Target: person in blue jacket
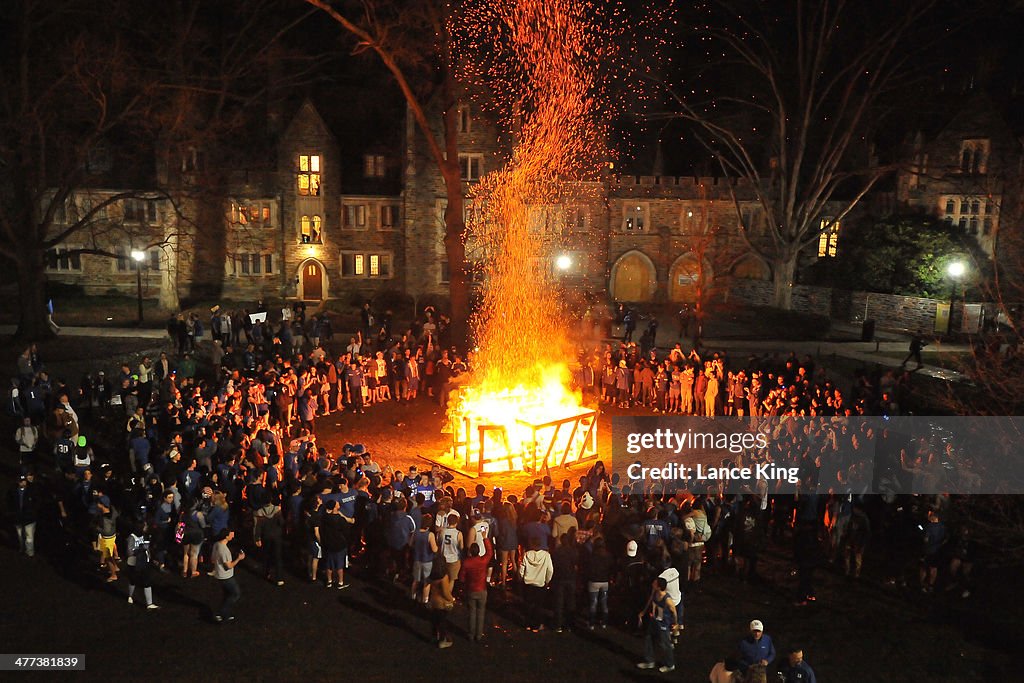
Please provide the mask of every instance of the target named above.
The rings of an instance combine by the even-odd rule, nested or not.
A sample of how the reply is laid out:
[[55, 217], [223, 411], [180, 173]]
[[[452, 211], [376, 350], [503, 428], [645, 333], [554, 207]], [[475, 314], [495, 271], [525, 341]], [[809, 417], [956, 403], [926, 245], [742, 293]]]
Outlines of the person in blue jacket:
[[803, 658], [803, 652], [801, 647], [789, 647], [787, 660], [780, 669], [781, 679], [784, 683], [816, 683], [816, 678], [812, 669]]
[[762, 622], [756, 619], [750, 622], [750, 634], [739, 643], [740, 661], [740, 668], [744, 673], [751, 665], [760, 664], [769, 667], [776, 657], [776, 651], [771, 637], [765, 633]]

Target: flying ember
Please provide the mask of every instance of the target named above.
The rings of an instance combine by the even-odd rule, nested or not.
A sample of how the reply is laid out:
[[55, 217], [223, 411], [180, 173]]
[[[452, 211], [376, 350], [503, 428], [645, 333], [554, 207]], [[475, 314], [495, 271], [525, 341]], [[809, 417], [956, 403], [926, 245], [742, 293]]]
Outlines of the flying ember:
[[477, 45], [482, 74], [517, 144], [504, 167], [485, 176], [471, 194], [467, 239], [482, 256], [483, 300], [472, 327], [479, 348], [470, 380], [454, 392], [448, 415], [454, 443], [450, 456], [458, 466], [479, 473], [564, 466], [596, 457], [596, 412], [584, 406], [579, 393], [570, 388], [568, 361], [573, 355], [558, 287], [555, 282], [557, 241], [560, 231], [554, 207], [565, 206], [584, 181], [595, 178], [605, 157], [597, 73], [603, 49], [597, 40], [590, 3], [573, 0], [517, 0], [511, 3], [481, 2], [467, 13], [464, 35], [471, 53]]

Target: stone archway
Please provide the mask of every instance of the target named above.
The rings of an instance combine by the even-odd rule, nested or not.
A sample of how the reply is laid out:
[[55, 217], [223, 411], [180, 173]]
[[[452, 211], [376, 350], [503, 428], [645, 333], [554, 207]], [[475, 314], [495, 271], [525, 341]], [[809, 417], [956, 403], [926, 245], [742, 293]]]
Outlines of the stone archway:
[[752, 253], [747, 253], [736, 260], [732, 266], [730, 273], [733, 278], [755, 280], [769, 280], [771, 277], [771, 271], [767, 264], [760, 258]]
[[672, 302], [696, 303], [698, 295], [698, 282], [706, 289], [713, 279], [713, 274], [709, 265], [705, 262], [702, 268], [696, 255], [691, 251], [678, 257], [670, 268], [669, 297]]
[[610, 290], [614, 300], [624, 302], [646, 302], [652, 300], [657, 286], [657, 274], [655, 266], [649, 257], [637, 250], [632, 250], [619, 257], [612, 268], [611, 275]]
[[326, 267], [317, 259], [306, 259], [299, 267], [297, 274], [297, 295], [300, 300], [309, 301], [325, 301], [328, 297], [328, 281]]

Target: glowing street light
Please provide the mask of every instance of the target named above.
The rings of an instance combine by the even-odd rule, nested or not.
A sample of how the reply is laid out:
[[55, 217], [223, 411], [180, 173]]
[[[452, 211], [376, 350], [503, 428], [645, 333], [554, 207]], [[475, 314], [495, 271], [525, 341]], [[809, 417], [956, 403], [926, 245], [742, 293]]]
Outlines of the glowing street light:
[[143, 321], [143, 310], [142, 287], [141, 275], [142, 263], [145, 259], [145, 252], [138, 250], [131, 250], [131, 258], [135, 261], [137, 278], [137, 322], [140, 326]]
[[965, 263], [960, 260], [956, 260], [949, 263], [946, 268], [947, 275], [951, 278], [952, 282], [949, 309], [949, 315], [948, 330], [952, 332], [953, 326], [953, 314], [957, 291], [957, 286], [961, 279], [965, 274], [967, 269]]
[[568, 271], [572, 266], [572, 259], [568, 254], [563, 254], [557, 257], [555, 264], [558, 269], [562, 271]]

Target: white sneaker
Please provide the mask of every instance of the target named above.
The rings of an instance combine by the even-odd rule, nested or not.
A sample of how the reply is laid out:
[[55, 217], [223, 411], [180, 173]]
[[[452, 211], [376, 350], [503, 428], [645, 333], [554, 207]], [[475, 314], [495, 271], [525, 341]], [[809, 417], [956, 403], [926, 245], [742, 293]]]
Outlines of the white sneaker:
[[145, 608], [148, 610], [156, 610], [160, 609], [160, 606], [155, 604], [150, 604]]
[[134, 604], [134, 601], [132, 596], [128, 596], [127, 601], [129, 605]]
[[650, 662], [641, 662], [636, 665], [636, 668], [640, 669], [647, 670], [655, 668], [655, 664]]
[[662, 673], [667, 673], [675, 670], [675, 666], [661, 666], [658, 670]]

